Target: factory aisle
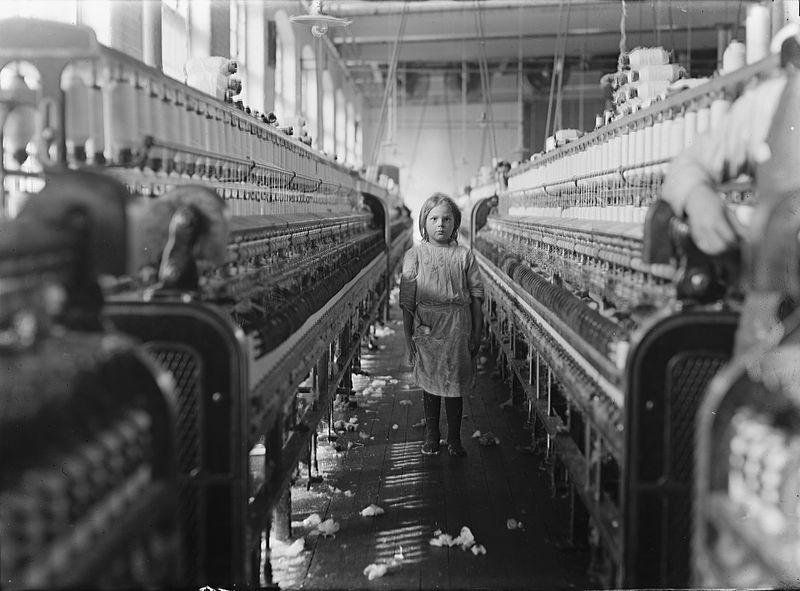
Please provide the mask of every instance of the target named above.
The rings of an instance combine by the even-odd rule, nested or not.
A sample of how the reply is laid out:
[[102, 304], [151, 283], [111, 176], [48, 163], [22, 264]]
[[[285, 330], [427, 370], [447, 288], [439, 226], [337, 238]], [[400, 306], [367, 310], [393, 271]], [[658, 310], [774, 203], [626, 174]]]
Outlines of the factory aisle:
[[[413, 386], [406, 362], [402, 324], [394, 308], [392, 321], [377, 330], [374, 350], [363, 349], [362, 370], [368, 374], [354, 377], [356, 407], [338, 404], [334, 413], [334, 436], [329, 441], [327, 423], [320, 428], [317, 477], [310, 484], [306, 466], [292, 489], [292, 536], [284, 543], [272, 540], [273, 580], [283, 589], [563, 589], [588, 587], [588, 551], [569, 546], [569, 500], [552, 494], [548, 474], [541, 466], [540, 456], [532, 454], [525, 412], [507, 405], [508, 389], [494, 371], [493, 361], [482, 355], [476, 394], [465, 399], [462, 436], [468, 457], [452, 458], [445, 451], [434, 457], [421, 456], [419, 449], [423, 438], [421, 391]], [[465, 525], [474, 537], [475, 549], [432, 545], [438, 529], [456, 539]], [[387, 566], [385, 575], [370, 581], [364, 570], [371, 564]], [[478, 430], [500, 444], [484, 445], [472, 435]], [[373, 517], [360, 514], [372, 504], [384, 511]], [[339, 530], [326, 536], [329, 525]]]

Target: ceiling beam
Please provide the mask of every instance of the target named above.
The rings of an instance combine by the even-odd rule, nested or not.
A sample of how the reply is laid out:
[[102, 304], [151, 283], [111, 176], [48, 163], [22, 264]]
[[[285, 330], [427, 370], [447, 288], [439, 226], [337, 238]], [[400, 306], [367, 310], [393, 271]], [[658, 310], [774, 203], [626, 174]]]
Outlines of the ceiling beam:
[[[527, 9], [558, 8], [564, 0], [480, 0], [479, 3], [459, 0], [395, 1], [389, 0], [360, 2], [328, 0], [324, 5], [326, 13], [334, 16], [345, 17], [358, 17], [400, 15], [405, 11], [422, 14], [461, 12], [472, 12], [478, 7], [483, 11], [509, 10], [522, 8]], [[619, 5], [619, 0], [572, 0], [571, 7], [592, 6], [597, 7], [598, 4]]]
[[[403, 44], [425, 43], [432, 42], [448, 43], [458, 41], [475, 41], [479, 38], [474, 32], [456, 33], [440, 33], [405, 34], [402, 39]], [[517, 33], [509, 31], [485, 33], [481, 39], [487, 42], [498, 41], [537, 39], [554, 40], [563, 34], [552, 31]], [[332, 36], [334, 44], [351, 43], [360, 46], [393, 44], [395, 39], [390, 39], [383, 35], [361, 35], [357, 36]], [[574, 28], [569, 31], [569, 36], [594, 36], [619, 35], [619, 28], [611, 29], [603, 29], [595, 27], [589, 28]], [[669, 33], [673, 30], [669, 25], [661, 25], [656, 28], [636, 29], [626, 30], [628, 36], [652, 35], [658, 32]], [[691, 30], [696, 33], [712, 32], [716, 33], [716, 26], [698, 26]]]
[[[448, 43], [441, 40], [420, 41], [402, 45], [397, 59], [402, 62], [449, 62], [474, 61], [481, 57], [482, 50], [475, 37], [460, 39], [450, 39]], [[582, 58], [591, 59], [596, 55], [607, 55], [610, 49], [618, 50], [619, 32], [607, 32], [583, 36], [571, 36], [567, 39], [565, 54], [572, 59]], [[543, 35], [531, 35], [513, 43], [513, 53], [520, 53], [525, 61], [553, 55], [554, 47], [553, 36]], [[356, 53], [342, 51], [344, 61], [349, 68], [371, 62], [386, 63], [387, 46], [384, 42], [358, 44]], [[717, 40], [716, 28], [692, 28], [691, 37], [691, 47], [693, 51], [716, 48]], [[509, 58], [509, 39], [486, 39], [483, 46], [486, 59], [490, 61], [498, 61]], [[689, 45], [689, 39], [686, 31], [676, 31], [670, 34], [668, 46], [683, 54]], [[637, 43], [629, 37], [629, 47], [635, 47]]]

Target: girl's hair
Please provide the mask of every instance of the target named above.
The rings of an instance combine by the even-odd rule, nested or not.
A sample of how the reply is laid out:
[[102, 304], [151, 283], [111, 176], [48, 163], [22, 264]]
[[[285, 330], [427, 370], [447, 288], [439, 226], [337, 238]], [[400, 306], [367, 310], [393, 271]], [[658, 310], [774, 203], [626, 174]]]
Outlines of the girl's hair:
[[419, 228], [421, 237], [424, 242], [429, 242], [429, 237], [425, 228], [427, 218], [432, 209], [442, 204], [446, 204], [450, 209], [454, 219], [454, 228], [449, 240], [458, 242], [458, 234], [461, 222], [461, 213], [455, 202], [448, 196], [442, 193], [438, 192], [431, 195], [424, 203], [421, 209], [419, 217]]

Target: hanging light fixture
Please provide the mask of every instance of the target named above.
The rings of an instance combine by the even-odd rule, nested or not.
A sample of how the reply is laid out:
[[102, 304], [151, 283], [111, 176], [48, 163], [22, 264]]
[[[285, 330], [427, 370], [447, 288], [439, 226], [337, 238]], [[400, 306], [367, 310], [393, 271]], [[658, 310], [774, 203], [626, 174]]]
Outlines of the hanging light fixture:
[[351, 24], [352, 20], [327, 15], [322, 13], [322, 0], [313, 0], [308, 10], [308, 14], [304, 15], [291, 16], [290, 21], [294, 23], [311, 27], [312, 34], [316, 37], [323, 37], [327, 32], [330, 27], [345, 27]]

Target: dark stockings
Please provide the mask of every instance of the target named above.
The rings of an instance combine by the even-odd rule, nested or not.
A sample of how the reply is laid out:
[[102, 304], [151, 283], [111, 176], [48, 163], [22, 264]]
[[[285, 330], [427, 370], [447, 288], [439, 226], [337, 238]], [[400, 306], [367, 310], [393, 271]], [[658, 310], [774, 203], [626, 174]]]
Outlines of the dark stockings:
[[425, 443], [438, 446], [440, 438], [439, 422], [439, 418], [441, 406], [441, 397], [423, 392], [423, 403], [425, 422]]
[[[438, 445], [440, 439], [439, 420], [442, 397], [423, 392], [423, 403], [425, 422], [425, 443], [431, 445]], [[463, 399], [459, 397], [445, 397], [444, 401], [447, 424], [447, 444], [461, 446], [461, 440], [460, 435], [463, 410]]]
[[463, 400], [460, 396], [456, 398], [445, 398], [445, 409], [448, 429], [447, 440], [448, 444], [461, 444], [460, 434], [463, 409]]

